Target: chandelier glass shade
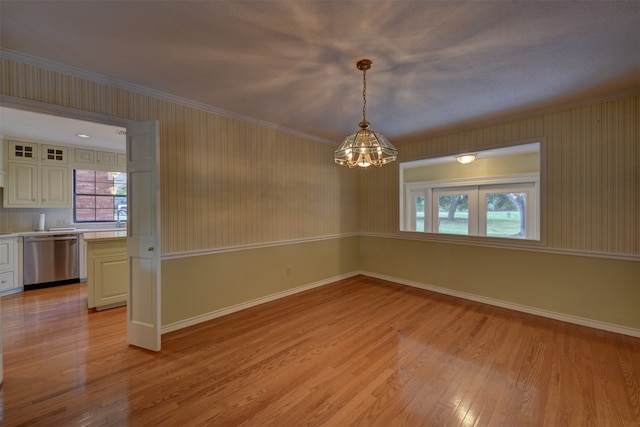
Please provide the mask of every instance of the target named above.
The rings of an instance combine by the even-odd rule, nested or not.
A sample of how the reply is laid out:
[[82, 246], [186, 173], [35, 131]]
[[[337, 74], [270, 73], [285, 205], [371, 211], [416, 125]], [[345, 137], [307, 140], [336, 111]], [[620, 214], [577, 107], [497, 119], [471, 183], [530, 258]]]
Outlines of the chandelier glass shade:
[[356, 166], [363, 167], [367, 167], [371, 165], [378, 167], [396, 160], [398, 152], [388, 140], [380, 133], [364, 128], [354, 134], [347, 136], [342, 143], [334, 153], [334, 159], [337, 164], [349, 166], [351, 168]]
[[334, 162], [340, 165], [345, 165], [351, 168], [358, 166], [365, 168], [371, 165], [378, 167], [396, 160], [398, 152], [396, 148], [380, 133], [369, 129], [370, 124], [366, 119], [366, 70], [371, 69], [372, 60], [364, 59], [357, 62], [357, 68], [363, 71], [363, 119], [359, 124], [361, 129], [355, 133], [346, 137], [340, 146], [334, 151]]

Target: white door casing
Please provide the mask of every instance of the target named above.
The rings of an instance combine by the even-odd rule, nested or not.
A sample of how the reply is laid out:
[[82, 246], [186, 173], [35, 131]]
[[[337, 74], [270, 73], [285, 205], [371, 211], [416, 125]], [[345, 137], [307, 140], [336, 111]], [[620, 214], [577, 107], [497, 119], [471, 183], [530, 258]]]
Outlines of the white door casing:
[[159, 176], [159, 126], [157, 121], [149, 121], [127, 126], [127, 174], [128, 188], [127, 237], [128, 290], [127, 311], [127, 339], [129, 344], [158, 352], [161, 347], [161, 318], [160, 301], [161, 295], [160, 282], [161, 278], [160, 253]]

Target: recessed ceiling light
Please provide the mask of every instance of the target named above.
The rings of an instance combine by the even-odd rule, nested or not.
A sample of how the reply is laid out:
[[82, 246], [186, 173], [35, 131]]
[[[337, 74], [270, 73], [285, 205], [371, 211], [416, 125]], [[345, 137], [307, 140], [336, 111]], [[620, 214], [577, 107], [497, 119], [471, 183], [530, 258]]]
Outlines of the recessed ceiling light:
[[90, 135], [84, 134], [78, 133], [80, 134], [77, 134], [75, 135], [81, 138], [90, 138]]

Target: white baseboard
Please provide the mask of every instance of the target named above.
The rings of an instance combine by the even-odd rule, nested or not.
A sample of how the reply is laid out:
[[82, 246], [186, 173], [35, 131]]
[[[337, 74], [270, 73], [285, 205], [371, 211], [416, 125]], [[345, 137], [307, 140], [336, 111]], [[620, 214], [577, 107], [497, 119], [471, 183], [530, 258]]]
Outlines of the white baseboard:
[[245, 309], [282, 298], [292, 295], [318, 287], [333, 283], [338, 281], [361, 274], [356, 271], [326, 279], [273, 294], [263, 297], [211, 312], [162, 326], [161, 333], [163, 334], [191, 326], [226, 315]]
[[608, 323], [580, 317], [560, 313], [504, 301], [463, 292], [398, 278], [364, 271], [359, 271], [360, 274], [400, 284], [430, 291], [495, 306], [535, 315], [556, 320], [607, 331], [640, 338], [640, 330], [633, 328]]
[[555, 312], [481, 296], [473, 294], [430, 285], [419, 282], [412, 281], [365, 271], [356, 271], [337, 276], [266, 296], [225, 308], [166, 325], [162, 327], [162, 334], [174, 331], [191, 326], [248, 308], [272, 301], [358, 275], [363, 275], [404, 285], [451, 296], [499, 307], [561, 321], [607, 331], [640, 338], [640, 330], [637, 329]]

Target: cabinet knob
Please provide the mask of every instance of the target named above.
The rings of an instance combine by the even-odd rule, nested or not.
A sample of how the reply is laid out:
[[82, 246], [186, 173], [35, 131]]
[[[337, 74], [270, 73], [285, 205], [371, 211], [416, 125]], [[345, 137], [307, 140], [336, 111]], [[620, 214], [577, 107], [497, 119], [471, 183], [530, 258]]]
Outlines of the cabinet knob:
[[155, 248], [151, 246], [150, 245], [147, 249], [148, 252], [152, 252], [154, 249]]

